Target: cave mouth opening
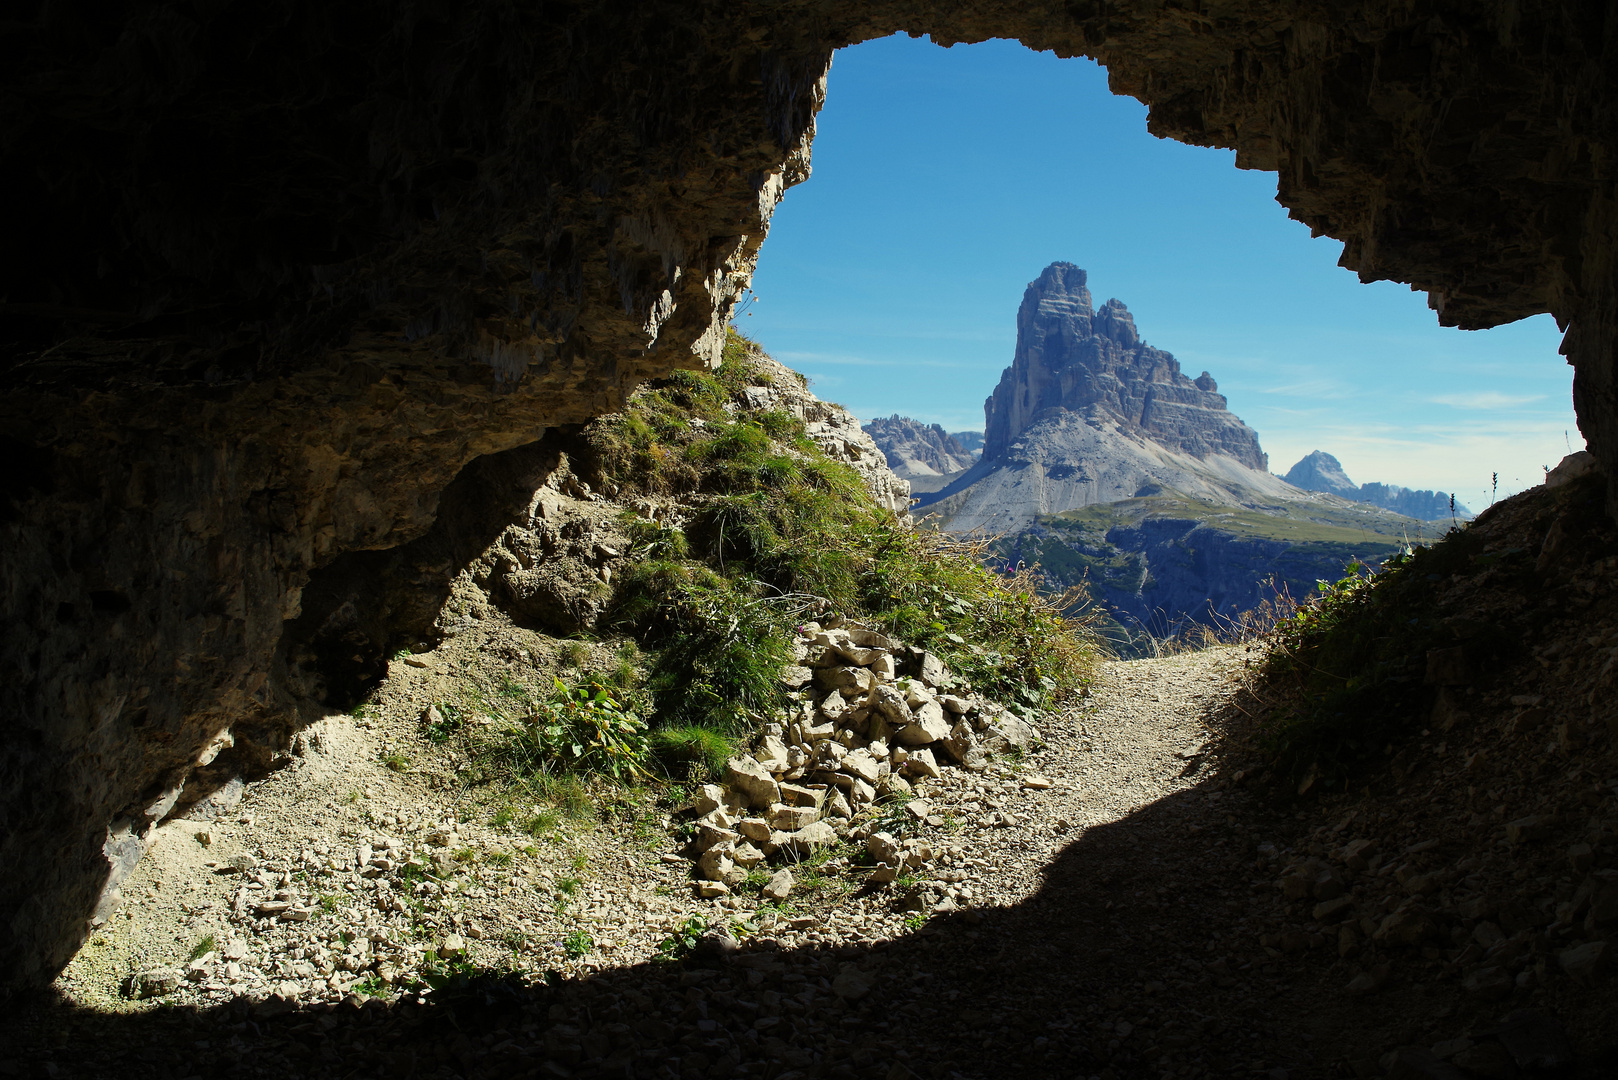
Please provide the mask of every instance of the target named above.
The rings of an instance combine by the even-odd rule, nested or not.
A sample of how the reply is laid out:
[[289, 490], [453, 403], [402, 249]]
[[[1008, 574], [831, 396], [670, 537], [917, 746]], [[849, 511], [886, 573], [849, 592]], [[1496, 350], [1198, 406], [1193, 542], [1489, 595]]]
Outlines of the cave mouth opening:
[[1444, 491], [1474, 510], [1541, 481], [1546, 468], [1582, 446], [1554, 318], [1541, 314], [1482, 331], [1442, 327], [1426, 296], [1394, 281], [1363, 282], [1338, 265], [1344, 245], [1312, 232], [1278, 204], [1275, 172], [1239, 168], [1237, 152], [1153, 136], [1144, 104], [1109, 89], [1107, 70], [1093, 60], [1037, 52], [1009, 38], [947, 47], [901, 34], [846, 47], [836, 52], [814, 140], [812, 179], [790, 190], [775, 214], [754, 279], [756, 301], [736, 320], [742, 329], [864, 420], [899, 413], [955, 431], [982, 429], [982, 403], [1013, 356], [1022, 288], [1053, 260], [1087, 268], [1096, 306], [1115, 296], [1131, 309], [1143, 338], [1178, 358], [1189, 376], [1211, 370], [1232, 411], [1258, 431], [1276, 474], [1316, 449], [1336, 455], [1354, 480]]

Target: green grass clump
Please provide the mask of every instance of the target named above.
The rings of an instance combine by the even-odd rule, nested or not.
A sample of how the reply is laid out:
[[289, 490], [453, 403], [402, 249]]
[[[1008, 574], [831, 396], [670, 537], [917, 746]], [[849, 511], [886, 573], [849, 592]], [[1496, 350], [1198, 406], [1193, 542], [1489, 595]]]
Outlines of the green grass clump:
[[879, 626], [908, 643], [931, 649], [976, 688], [1023, 712], [1054, 706], [1085, 690], [1093, 679], [1099, 657], [1094, 629], [1096, 614], [1082, 589], [1071, 589], [1059, 597], [1043, 594], [1037, 572], [1024, 570], [1011, 575], [996, 574], [983, 564], [992, 556], [987, 541], [963, 541], [935, 529], [893, 530], [877, 545], [861, 579], [862, 601]]
[[700, 725], [688, 724], [659, 729], [651, 734], [653, 753], [666, 775], [694, 780], [718, 776], [723, 773], [726, 761], [736, 753], [736, 744], [720, 732]]
[[757, 580], [725, 576], [699, 563], [660, 561], [641, 564], [625, 576], [616, 613], [619, 623], [639, 632], [654, 651], [648, 686], [661, 728], [704, 726], [718, 733], [739, 733], [749, 728], [757, 717], [776, 711], [783, 700], [779, 671], [792, 658], [787, 611], [768, 600]]

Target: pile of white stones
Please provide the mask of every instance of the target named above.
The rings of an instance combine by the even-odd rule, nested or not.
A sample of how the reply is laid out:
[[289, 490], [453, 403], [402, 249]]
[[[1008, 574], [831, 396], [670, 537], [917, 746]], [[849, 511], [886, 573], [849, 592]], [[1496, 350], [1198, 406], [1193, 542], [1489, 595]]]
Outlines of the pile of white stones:
[[[753, 752], [729, 760], [723, 785], [706, 784], [690, 808], [697, 814], [689, 853], [695, 858], [700, 896], [723, 897], [756, 867], [778, 852], [797, 860], [845, 837], [863, 839], [877, 866], [872, 880], [891, 881], [906, 868], [917, 869], [932, 857], [928, 844], [915, 838], [901, 842], [877, 830], [868, 809], [888, 796], [915, 796], [915, 785], [941, 778], [943, 768], [956, 766], [976, 772], [987, 768], [990, 753], [1028, 749], [1040, 736], [1035, 728], [961, 685], [937, 656], [859, 627], [810, 623], [800, 629], [794, 666], [783, 674], [797, 708], [788, 722], [767, 727]], [[903, 808], [919, 822], [941, 825], [927, 798], [911, 797]], [[792, 878], [779, 872], [764, 889], [766, 897], [783, 898]]]

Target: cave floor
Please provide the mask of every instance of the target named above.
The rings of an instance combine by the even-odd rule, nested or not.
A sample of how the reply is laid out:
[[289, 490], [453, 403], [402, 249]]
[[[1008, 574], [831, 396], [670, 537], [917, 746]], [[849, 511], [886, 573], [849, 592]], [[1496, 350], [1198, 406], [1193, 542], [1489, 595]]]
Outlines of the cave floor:
[[[854, 866], [799, 867], [799, 891], [777, 910], [747, 899], [697, 900], [662, 807], [647, 794], [620, 795], [597, 822], [563, 819], [537, 840], [492, 819], [438, 748], [409, 737], [404, 706], [317, 724], [295, 763], [254, 786], [228, 820], [174, 823], [126, 888], [126, 905], [61, 976], [54, 1001], [13, 1016], [6, 1075], [239, 1075], [872, 1077], [1382, 1075], [1395, 1049], [1468, 1061], [1501, 1046], [1490, 1038], [1504, 1018], [1568, 1040], [1581, 1062], [1610, 1053], [1615, 994], [1601, 971], [1564, 973], [1561, 953], [1604, 937], [1556, 914], [1579, 880], [1566, 852], [1613, 813], [1611, 738], [1598, 731], [1571, 752], [1535, 728], [1481, 722], [1514, 706], [1479, 696], [1470, 728], [1423, 740], [1410, 770], [1366, 789], [1283, 805], [1240, 782], [1246, 737], [1239, 705], [1254, 653], [1229, 647], [1161, 659], [1110, 663], [1089, 700], [1044, 724], [1045, 750], [975, 777], [952, 769], [926, 793], [946, 825], [926, 832], [943, 854], [932, 878], [906, 890], [859, 888]], [[337, 871], [357, 843], [465, 861], [445, 896], [381, 875]], [[465, 950], [463, 976], [418, 999], [363, 997], [448, 944]], [[691, 917], [736, 928], [736, 954], [660, 963], [658, 946]], [[176, 991], [143, 1001], [123, 996], [128, 975], [164, 966], [181, 970], [208, 934], [213, 952]], [[246, 914], [273, 892], [309, 914], [300, 921]], [[1398, 944], [1399, 915], [1432, 912], [1425, 936]], [[1512, 846], [1503, 827], [1533, 812], [1548, 824]], [[1356, 870], [1342, 854], [1352, 840], [1366, 841]], [[1564, 774], [1576, 781], [1552, 791], [1535, 779]], [[239, 856], [252, 870], [221, 874]]]

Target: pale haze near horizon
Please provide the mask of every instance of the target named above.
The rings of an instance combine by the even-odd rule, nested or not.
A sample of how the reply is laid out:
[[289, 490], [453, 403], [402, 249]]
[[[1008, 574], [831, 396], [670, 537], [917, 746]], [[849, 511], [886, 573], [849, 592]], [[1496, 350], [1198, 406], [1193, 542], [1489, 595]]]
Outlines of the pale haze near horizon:
[[1114, 296], [1127, 304], [1145, 341], [1176, 356], [1189, 377], [1210, 370], [1234, 412], [1256, 429], [1276, 473], [1316, 448], [1337, 456], [1352, 479], [1447, 491], [1477, 511], [1488, 505], [1495, 471], [1501, 497], [1532, 485], [1569, 450], [1584, 448], [1571, 408], [1571, 370], [1557, 352], [1561, 335], [1548, 314], [1480, 333], [1440, 327], [1423, 294], [1389, 281], [1366, 285], [1337, 265], [1342, 243], [1311, 234], [1274, 201], [1276, 174], [1236, 170], [1233, 152], [1188, 146], [1149, 135], [1144, 105], [1107, 92], [1104, 70], [1086, 59], [1063, 60], [1004, 40], [946, 49], [902, 35], [837, 51], [813, 149], [813, 177], [789, 191], [775, 216], [754, 283], [758, 298], [736, 321], [777, 358], [809, 376], [815, 391], [865, 419], [897, 413], [953, 430], [982, 430], [983, 402], [1014, 355], [1016, 311], [1028, 282], [1053, 260], [1085, 267], [1096, 304]]

